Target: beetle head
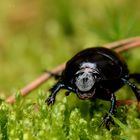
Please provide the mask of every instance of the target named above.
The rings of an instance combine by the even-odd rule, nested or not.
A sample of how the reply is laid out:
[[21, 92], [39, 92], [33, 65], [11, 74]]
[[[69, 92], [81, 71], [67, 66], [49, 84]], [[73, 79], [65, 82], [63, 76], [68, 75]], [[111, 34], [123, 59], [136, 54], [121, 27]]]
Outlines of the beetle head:
[[89, 70], [91, 69], [85, 69], [78, 71], [76, 74], [75, 83], [77, 87], [80, 91], [85, 92], [89, 91], [93, 86], [95, 82], [95, 81], [92, 71]]
[[97, 69], [94, 69], [90, 67], [83, 67], [78, 71], [76, 72], [75, 77], [75, 84], [77, 89], [77, 93], [78, 97], [83, 99], [88, 98], [92, 98], [94, 96], [95, 92], [95, 84], [98, 80], [98, 74], [99, 76]]

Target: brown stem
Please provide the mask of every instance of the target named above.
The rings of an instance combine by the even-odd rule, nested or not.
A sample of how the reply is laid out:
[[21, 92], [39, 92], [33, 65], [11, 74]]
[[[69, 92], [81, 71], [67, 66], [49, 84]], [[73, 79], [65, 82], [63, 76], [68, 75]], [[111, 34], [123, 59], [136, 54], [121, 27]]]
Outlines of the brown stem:
[[[123, 40], [122, 40], [107, 44], [106, 44], [102, 46], [108, 48], [113, 49], [117, 52], [121, 52], [126, 51], [132, 48], [134, 48], [140, 46], [140, 37], [134, 37], [132, 38], [127, 39]], [[43, 74], [33, 81], [21, 89], [20, 92], [21, 96], [25, 96], [29, 94], [29, 93], [37, 88], [42, 84], [48, 80], [50, 77], [51, 79], [51, 75], [48, 73], [43, 73]], [[57, 74], [63, 71], [65, 67], [65, 63], [64, 63], [60, 65], [55, 68], [51, 71], [52, 73]], [[13, 104], [15, 101], [15, 96], [13, 95], [11, 96], [9, 96], [6, 100], [7, 103]]]
[[[20, 91], [21, 96], [26, 96], [27, 95], [32, 91], [41, 85], [48, 80], [51, 76], [49, 73], [46, 72], [44, 73], [36, 79], [29, 84], [22, 88]], [[63, 64], [62, 64], [58, 66], [51, 71], [52, 73], [56, 74], [62, 71], [65, 67], [65, 63]], [[13, 95], [11, 96], [9, 96], [6, 100], [7, 103], [13, 104], [15, 101], [15, 96]]]
[[[140, 45], [139, 41], [140, 43], [140, 37], [134, 37], [130, 38], [122, 40], [117, 41], [107, 44], [103, 45], [104, 47], [112, 49], [115, 49], [116, 52], [117, 48], [120, 49], [118, 48], [123, 49], [118, 51], [119, 52], [126, 50], [124, 48], [124, 47], [129, 46], [131, 47], [129, 48], [133, 47], [131, 48], [136, 47], [138, 47]], [[134, 46], [130, 44], [134, 44], [133, 43], [138, 43], [138, 45], [136, 44]]]
[[135, 41], [137, 42], [131, 42], [131, 43], [126, 45], [122, 48], [116, 48], [115, 51], [118, 52], [122, 52], [127, 51], [132, 48], [136, 48], [140, 46], [140, 40]]

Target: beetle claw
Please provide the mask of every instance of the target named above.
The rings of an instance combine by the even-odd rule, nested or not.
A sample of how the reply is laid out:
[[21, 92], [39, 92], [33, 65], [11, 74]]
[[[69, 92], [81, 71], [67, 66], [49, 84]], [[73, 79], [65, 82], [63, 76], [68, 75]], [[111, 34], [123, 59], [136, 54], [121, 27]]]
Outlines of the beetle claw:
[[53, 105], [55, 101], [55, 98], [51, 96], [47, 99], [46, 100], [45, 102], [49, 105]]
[[110, 125], [111, 123], [114, 124], [114, 122], [109, 115], [106, 115], [103, 120], [99, 127], [104, 126], [109, 130], [110, 130]]
[[109, 128], [111, 121], [111, 120], [110, 116], [106, 116], [104, 119], [104, 123], [106, 128], [109, 130], [110, 130], [110, 126]]

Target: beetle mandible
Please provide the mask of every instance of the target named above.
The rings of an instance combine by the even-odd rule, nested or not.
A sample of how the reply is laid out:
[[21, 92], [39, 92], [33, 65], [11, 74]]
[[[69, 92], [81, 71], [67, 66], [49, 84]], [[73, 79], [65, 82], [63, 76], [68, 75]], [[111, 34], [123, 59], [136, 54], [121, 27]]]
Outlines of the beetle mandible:
[[50, 90], [51, 94], [47, 100], [46, 101], [48, 105], [54, 104], [56, 95], [60, 89], [66, 89], [68, 93], [72, 92], [76, 94], [79, 98], [83, 100], [88, 99], [93, 100], [97, 98], [104, 100], [110, 101], [111, 103], [110, 109], [108, 114], [104, 116], [103, 122], [108, 130], [109, 126], [112, 121], [111, 118], [110, 113], [112, 116], [115, 112], [116, 102], [116, 98], [114, 93], [124, 85], [126, 84], [127, 85], [131, 88], [135, 95], [138, 101], [140, 101], [140, 90], [133, 84], [128, 80], [133, 79], [140, 79], [140, 74], [136, 73], [131, 74], [129, 71], [125, 62], [119, 54], [110, 49], [109, 49], [102, 47], [94, 47], [92, 48], [88, 48], [79, 52], [66, 63], [66, 66], [64, 70], [59, 78], [57, 82]]

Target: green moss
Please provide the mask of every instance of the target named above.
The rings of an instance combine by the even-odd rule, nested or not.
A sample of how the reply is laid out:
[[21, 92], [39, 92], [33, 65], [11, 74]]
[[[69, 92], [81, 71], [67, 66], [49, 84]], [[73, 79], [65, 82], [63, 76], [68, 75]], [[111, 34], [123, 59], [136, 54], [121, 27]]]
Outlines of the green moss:
[[[68, 106], [68, 102], [66, 96], [60, 101], [57, 100], [53, 107], [48, 107], [44, 102], [46, 95], [42, 90], [37, 93], [39, 94], [37, 102], [33, 103], [32, 100], [27, 100], [23, 101], [22, 99], [18, 98], [16, 104], [12, 106], [8, 105], [3, 102], [0, 107], [0, 135], [2, 139], [24, 139], [39, 140], [45, 139], [50, 140], [54, 139], [59, 140], [63, 139], [66, 140], [70, 139], [75, 140], [89, 140], [93, 139], [98, 140], [109, 140], [116, 139], [120, 140], [121, 139], [125, 140], [134, 139], [138, 139], [140, 135], [139, 136], [140, 130], [140, 125], [139, 114], [137, 111], [136, 106], [126, 107], [119, 107], [117, 110], [116, 117], [113, 117], [115, 125], [111, 125], [109, 132], [104, 126], [98, 127], [101, 123], [104, 114], [104, 110], [108, 109], [105, 102], [103, 107], [100, 101], [95, 104], [94, 107], [97, 107], [101, 110], [94, 110], [92, 115], [90, 114], [90, 118], [83, 114], [80, 110], [82, 110], [82, 106], [79, 105], [82, 103], [74, 103], [78, 108], [73, 108], [72, 106]], [[85, 111], [90, 112], [91, 104], [90, 101], [86, 103], [89, 107]]]

